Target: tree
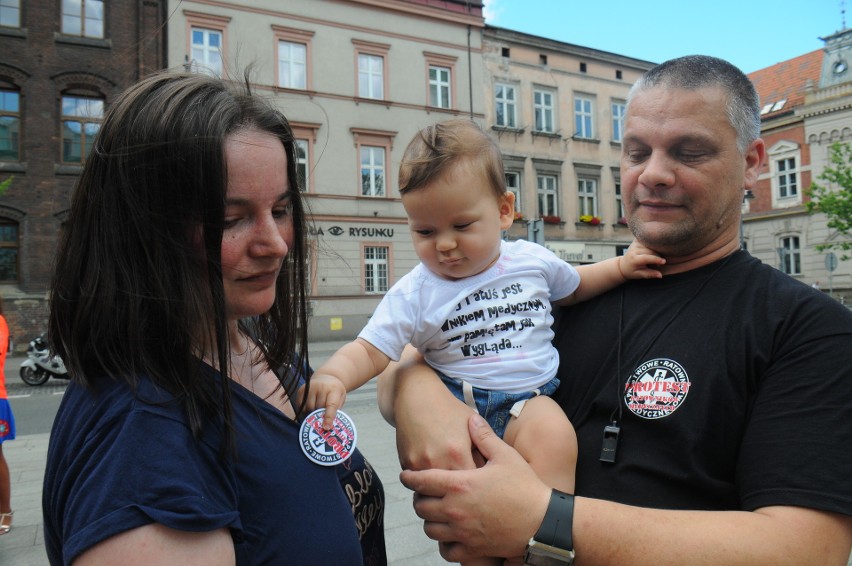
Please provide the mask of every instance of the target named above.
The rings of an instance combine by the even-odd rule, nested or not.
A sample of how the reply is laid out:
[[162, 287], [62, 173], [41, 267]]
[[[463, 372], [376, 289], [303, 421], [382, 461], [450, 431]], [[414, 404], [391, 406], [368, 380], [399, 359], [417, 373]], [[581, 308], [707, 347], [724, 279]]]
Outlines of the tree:
[[[821, 251], [834, 249], [846, 252], [852, 250], [852, 145], [844, 143], [836, 142], [829, 147], [829, 165], [817, 178], [826, 181], [831, 185], [822, 186], [813, 181], [807, 194], [812, 198], [806, 205], [809, 214], [823, 213], [828, 217], [827, 226], [847, 238], [842, 240], [817, 245], [816, 250]], [[840, 258], [845, 260], [851, 257], [844, 253]]]
[[0, 197], [4, 194], [11, 184], [11, 183], [14, 178], [14, 176], [12, 175], [6, 179], [1, 182], [0, 183]]

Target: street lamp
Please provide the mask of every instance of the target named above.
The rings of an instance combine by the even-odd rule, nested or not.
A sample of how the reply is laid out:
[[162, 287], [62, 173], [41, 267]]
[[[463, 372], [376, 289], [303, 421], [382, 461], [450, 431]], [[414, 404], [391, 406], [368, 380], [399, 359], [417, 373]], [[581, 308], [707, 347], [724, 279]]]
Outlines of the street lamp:
[[[743, 211], [741, 211], [740, 226], [740, 248], [743, 249], [744, 247], [744, 222]], [[752, 190], [748, 189], [744, 189], [743, 199], [742, 202], [745, 206], [746, 201], [755, 199], [755, 196]]]

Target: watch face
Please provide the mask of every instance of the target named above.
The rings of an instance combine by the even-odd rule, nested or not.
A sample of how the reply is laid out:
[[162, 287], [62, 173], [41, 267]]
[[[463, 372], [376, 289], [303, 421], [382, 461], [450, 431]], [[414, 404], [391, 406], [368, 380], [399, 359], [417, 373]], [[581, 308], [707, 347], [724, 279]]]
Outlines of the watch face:
[[837, 75], [843, 74], [847, 70], [848, 66], [846, 62], [842, 60], [838, 60], [833, 66], [833, 74]]

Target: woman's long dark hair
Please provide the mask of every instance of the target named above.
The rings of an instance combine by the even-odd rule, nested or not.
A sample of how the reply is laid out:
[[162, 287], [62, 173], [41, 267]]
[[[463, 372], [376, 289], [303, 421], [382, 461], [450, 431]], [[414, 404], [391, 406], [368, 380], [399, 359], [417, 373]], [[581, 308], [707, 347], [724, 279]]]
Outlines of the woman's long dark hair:
[[[296, 355], [307, 361], [306, 275], [307, 271], [306, 221], [298, 181], [293, 133], [286, 118], [267, 101], [251, 94], [249, 87], [198, 74], [162, 73], [143, 80], [123, 93], [109, 108], [73, 194], [69, 221], [60, 242], [53, 279], [48, 331], [55, 352], [63, 358], [74, 381], [95, 389], [101, 379], [123, 380], [135, 387], [137, 376], [143, 373], [180, 400], [194, 434], [199, 435], [205, 421], [223, 412], [229, 448], [234, 440], [229, 387], [216, 387], [202, 373], [199, 358], [214, 357], [227, 385], [230, 349], [220, 260], [227, 181], [224, 141], [239, 130], [255, 129], [276, 136], [285, 147], [292, 205], [294, 240], [276, 284], [276, 299], [270, 311], [242, 325], [257, 341], [271, 369], [286, 367]], [[295, 396], [294, 372], [278, 371], [285, 392]]]

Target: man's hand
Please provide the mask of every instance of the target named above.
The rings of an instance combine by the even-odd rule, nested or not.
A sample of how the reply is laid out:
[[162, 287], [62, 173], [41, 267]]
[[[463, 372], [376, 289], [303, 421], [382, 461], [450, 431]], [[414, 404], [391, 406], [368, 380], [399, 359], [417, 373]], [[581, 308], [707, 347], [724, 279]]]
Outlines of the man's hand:
[[528, 541], [540, 525], [548, 505], [551, 489], [542, 482], [524, 459], [512, 448], [499, 439], [480, 416], [469, 417], [469, 435], [477, 449], [488, 462], [483, 467], [472, 470], [404, 470], [400, 476], [402, 484], [415, 491], [415, 512], [425, 520], [424, 529], [427, 536], [440, 542], [441, 555], [448, 561], [456, 562], [482, 556], [521, 556]]
[[[314, 373], [310, 379], [310, 387], [303, 385], [299, 391], [299, 400], [304, 402], [308, 410], [314, 410], [321, 407], [325, 408], [322, 425], [323, 429], [328, 431], [332, 430], [335, 417], [338, 409], [342, 408], [346, 398], [347, 390], [343, 383], [336, 377], [326, 374]], [[304, 397], [307, 389], [308, 396]]]

